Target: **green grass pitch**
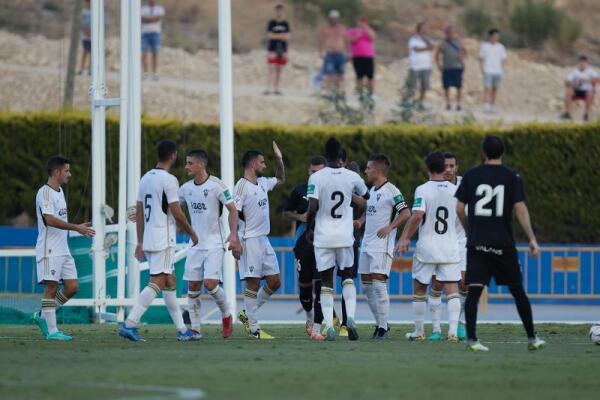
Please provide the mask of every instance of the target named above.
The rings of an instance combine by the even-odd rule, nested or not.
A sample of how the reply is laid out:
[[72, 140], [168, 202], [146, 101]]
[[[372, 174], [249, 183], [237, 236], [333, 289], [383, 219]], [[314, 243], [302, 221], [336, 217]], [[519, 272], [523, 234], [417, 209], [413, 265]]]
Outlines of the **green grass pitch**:
[[241, 325], [236, 325], [234, 336], [226, 341], [220, 338], [217, 326], [204, 326], [204, 342], [179, 343], [174, 339], [174, 328], [164, 325], [150, 325], [139, 329], [148, 342], [141, 344], [125, 341], [117, 336], [115, 325], [74, 325], [61, 327], [76, 338], [72, 343], [45, 342], [34, 326], [0, 326], [0, 399], [87, 399], [194, 399], [200, 397], [207, 399], [447, 399], [564, 399], [575, 400], [600, 398], [600, 346], [593, 345], [587, 336], [588, 325], [538, 325], [537, 330], [548, 342], [548, 347], [538, 352], [527, 352], [522, 326], [516, 325], [481, 325], [478, 332], [483, 342], [491, 348], [488, 354], [466, 352], [464, 344], [407, 342], [403, 336], [410, 326], [392, 326], [390, 341], [370, 341], [371, 326], [360, 326], [361, 340], [355, 343], [339, 337], [335, 342], [310, 342], [299, 325], [267, 326], [262, 327], [278, 339], [270, 341], [256, 341], [243, 336]]

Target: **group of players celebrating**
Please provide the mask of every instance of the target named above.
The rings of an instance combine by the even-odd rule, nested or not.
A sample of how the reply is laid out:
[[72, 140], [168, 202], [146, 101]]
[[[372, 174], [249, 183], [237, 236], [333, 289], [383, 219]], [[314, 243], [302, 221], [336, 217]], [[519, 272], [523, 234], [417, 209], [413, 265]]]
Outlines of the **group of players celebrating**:
[[[358, 172], [346, 167], [345, 153], [339, 141], [332, 137], [325, 143], [324, 156], [311, 157], [308, 182], [296, 186], [284, 208], [284, 215], [297, 222], [294, 252], [298, 262], [301, 304], [306, 312], [306, 332], [313, 341], [334, 340], [340, 334], [351, 340], [360, 339], [355, 319], [357, 296], [355, 281], [357, 272], [376, 324], [372, 339], [387, 339], [390, 330], [388, 322], [390, 303], [387, 283], [395, 253], [408, 253], [411, 239], [418, 229], [419, 234], [413, 257], [413, 290], [414, 331], [406, 334], [408, 340], [442, 340], [441, 321], [442, 291], [447, 292], [448, 324], [447, 341], [458, 342], [465, 339], [470, 351], [489, 351], [476, 339], [476, 325], [478, 302], [484, 288], [493, 276], [497, 284], [509, 286], [528, 337], [528, 349], [537, 350], [546, 344], [535, 334], [530, 303], [524, 290], [511, 227], [513, 210], [529, 241], [530, 252], [535, 257], [539, 250], [530, 222], [522, 181], [517, 173], [501, 164], [505, 146], [498, 137], [488, 136], [481, 142], [485, 163], [468, 171], [461, 180], [457, 175], [457, 160], [454, 155], [436, 151], [424, 158], [429, 180], [416, 188], [412, 210], [408, 207], [401, 191], [386, 179], [392, 163], [385, 154], [370, 156], [364, 172], [369, 188]], [[247, 151], [242, 158], [244, 174], [231, 191], [221, 180], [208, 173], [208, 154], [202, 150], [191, 150], [186, 154], [185, 168], [191, 179], [180, 187], [176, 177], [169, 173], [178, 158], [175, 142], [164, 140], [157, 145], [157, 165], [140, 180], [135, 217], [137, 232], [136, 258], [148, 261], [150, 279], [117, 332], [120, 336], [138, 342], [143, 341], [137, 328], [141, 318], [156, 296], [161, 293], [181, 341], [201, 340], [200, 292], [204, 286], [222, 313], [222, 336], [227, 339], [233, 333], [232, 318], [221, 283], [224, 256], [228, 248], [239, 262], [240, 279], [244, 281], [244, 308], [238, 317], [249, 337], [263, 340], [274, 338], [259, 327], [258, 312], [280, 285], [278, 261], [268, 239], [270, 228], [269, 192], [286, 180], [282, 153], [274, 141], [273, 150], [277, 170], [274, 177], [265, 177], [265, 156], [259, 151]], [[68, 229], [89, 237], [95, 234], [89, 224], [74, 225], [67, 222], [66, 204], [62, 187], [70, 178], [70, 161], [62, 157], [53, 157], [48, 162], [49, 181], [38, 192], [36, 200], [39, 233], [36, 248], [38, 282], [45, 284], [41, 310], [32, 316], [47, 340], [69, 340], [73, 339], [57, 329], [55, 311], [77, 292], [77, 271], [67, 245]], [[184, 277], [188, 282], [188, 308], [190, 327], [186, 325], [178, 304], [175, 289], [174, 264], [177, 226], [190, 236], [190, 249], [186, 259]], [[342, 282], [343, 315], [342, 328], [337, 332], [334, 305], [335, 269]], [[430, 306], [433, 330], [431, 336], [425, 337], [424, 322], [427, 299]], [[223, 206], [228, 210], [229, 235], [221, 222]], [[397, 229], [403, 225], [400, 239], [396, 245]], [[182, 210], [182, 204], [188, 209], [191, 224]], [[359, 248], [357, 238], [363, 230], [363, 237]], [[466, 318], [466, 333], [460, 317]], [[61, 281], [65, 288], [57, 290]]]

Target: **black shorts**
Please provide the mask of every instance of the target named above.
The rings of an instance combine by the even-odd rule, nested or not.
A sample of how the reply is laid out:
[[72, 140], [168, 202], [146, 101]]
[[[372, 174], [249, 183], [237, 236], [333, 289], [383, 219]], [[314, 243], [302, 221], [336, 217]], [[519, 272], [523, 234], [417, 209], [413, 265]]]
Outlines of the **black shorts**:
[[573, 99], [586, 99], [588, 91], [584, 90], [576, 89], [574, 90]]
[[488, 285], [491, 278], [494, 277], [496, 285], [506, 285], [510, 286], [515, 285], [522, 284], [522, 275], [516, 249], [515, 247], [493, 248], [486, 246], [476, 246], [467, 248], [467, 268], [465, 278], [465, 284], [477, 284]]
[[462, 84], [463, 68], [457, 68], [455, 69], [444, 69], [442, 73], [442, 77], [443, 89], [447, 89], [451, 87], [462, 88]]
[[374, 58], [370, 57], [354, 57], [352, 60], [355, 72], [357, 79], [361, 79], [365, 77], [369, 79], [373, 79], [374, 75]]
[[294, 248], [294, 253], [295, 257], [298, 262], [298, 266], [297, 266], [299, 277], [298, 276], [299, 283], [310, 283], [316, 279], [320, 279], [316, 266], [316, 262], [314, 248], [311, 244], [307, 242], [305, 236], [303, 235], [299, 237], [299, 238]]
[[[358, 275], [357, 270], [358, 272], [358, 265], [360, 252], [359, 250], [360, 246], [355, 243], [353, 247], [354, 255], [354, 263], [352, 267], [350, 268], [346, 268], [346, 270], [350, 270], [351, 272], [350, 278], [355, 279]], [[343, 271], [338, 268], [337, 269], [337, 275], [341, 277], [342, 276], [342, 272]]]

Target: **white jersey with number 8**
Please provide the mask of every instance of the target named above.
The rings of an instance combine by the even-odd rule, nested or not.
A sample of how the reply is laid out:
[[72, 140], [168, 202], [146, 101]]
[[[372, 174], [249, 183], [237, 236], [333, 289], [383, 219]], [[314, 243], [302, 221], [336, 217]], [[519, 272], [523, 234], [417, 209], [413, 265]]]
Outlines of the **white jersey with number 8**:
[[456, 212], [456, 199], [454, 195], [457, 186], [447, 181], [429, 181], [416, 188], [412, 212], [421, 211], [425, 213], [423, 220], [419, 228], [418, 238], [415, 255], [416, 259], [423, 263], [443, 264], [448, 263], [458, 263], [460, 259], [458, 248], [458, 238], [456, 230], [457, 217]]
[[176, 222], [169, 208], [169, 204], [179, 201], [178, 191], [179, 185], [176, 177], [164, 170], [156, 168], [149, 171], [142, 177], [140, 182], [137, 201], [142, 204], [144, 224], [143, 251], [156, 252], [164, 250], [170, 247], [175, 247], [176, 243]]
[[353, 230], [353, 214], [351, 206], [352, 193], [363, 197], [367, 192], [367, 188], [361, 177], [356, 173], [345, 168], [336, 168], [327, 167], [310, 175], [307, 192], [308, 199], [313, 198], [319, 200], [319, 207], [315, 218], [314, 241], [314, 246], [321, 248], [333, 248], [352, 247], [354, 242]]

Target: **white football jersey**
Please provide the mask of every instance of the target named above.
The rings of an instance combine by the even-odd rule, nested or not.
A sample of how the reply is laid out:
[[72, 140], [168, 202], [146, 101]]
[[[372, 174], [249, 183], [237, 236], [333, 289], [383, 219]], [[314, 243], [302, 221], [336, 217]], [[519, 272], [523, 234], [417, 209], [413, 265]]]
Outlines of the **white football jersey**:
[[39, 261], [45, 257], [71, 255], [68, 245], [68, 231], [52, 227], [46, 225], [44, 215], [51, 215], [66, 222], [68, 221], [67, 216], [67, 207], [66, 202], [62, 188], [57, 191], [46, 184], [39, 189], [36, 196], [36, 210], [38, 231], [38, 235], [36, 245], [36, 260]]
[[[458, 241], [459, 250], [463, 249], [467, 246], [466, 245], [467, 240], [466, 233], [462, 224], [457, 215], [456, 222], [456, 230]], [[456, 188], [458, 189], [462, 180], [462, 176], [457, 176]], [[468, 214], [467, 210], [465, 213]]]
[[367, 192], [367, 188], [363, 180], [357, 173], [345, 168], [336, 168], [326, 167], [310, 175], [307, 192], [308, 199], [313, 198], [319, 200], [319, 207], [315, 217], [314, 240], [314, 246], [321, 248], [333, 248], [352, 247], [354, 242], [353, 230], [353, 212], [351, 207], [352, 193], [363, 197]]
[[233, 203], [233, 199], [229, 190], [223, 182], [218, 178], [213, 176], [209, 176], [206, 181], [197, 185], [193, 179], [182, 185], [179, 190], [179, 195], [180, 203], [186, 204], [189, 212], [192, 226], [198, 237], [198, 244], [191, 249], [207, 250], [218, 248], [225, 248], [226, 234], [221, 219], [223, 205]]
[[387, 253], [393, 256], [393, 249], [395, 245], [395, 241], [397, 229], [392, 230], [385, 238], [378, 238], [377, 232], [391, 223], [401, 211], [407, 208], [403, 195], [397, 187], [387, 181], [378, 188], [372, 187], [369, 192], [369, 197], [367, 204], [365, 230], [362, 242], [361, 251], [368, 252]]
[[456, 230], [457, 217], [456, 212], [456, 198], [454, 197], [457, 187], [449, 181], [429, 181], [416, 188], [412, 210], [425, 212], [424, 219], [419, 228], [419, 237], [417, 243], [415, 255], [418, 261], [425, 263], [459, 263], [458, 240]]
[[141, 178], [139, 186], [137, 201], [141, 203], [144, 213], [144, 227], [143, 250], [151, 252], [161, 251], [176, 245], [176, 222], [169, 208], [169, 204], [179, 202], [178, 191], [179, 186], [177, 178], [163, 169], [156, 168], [149, 171]]
[[276, 186], [278, 181], [276, 177], [260, 177], [255, 184], [244, 178], [239, 179], [233, 189], [236, 208], [241, 213], [238, 233], [245, 239], [254, 237], [265, 236], [270, 233], [270, 226], [269, 205], [268, 192], [272, 190]]

